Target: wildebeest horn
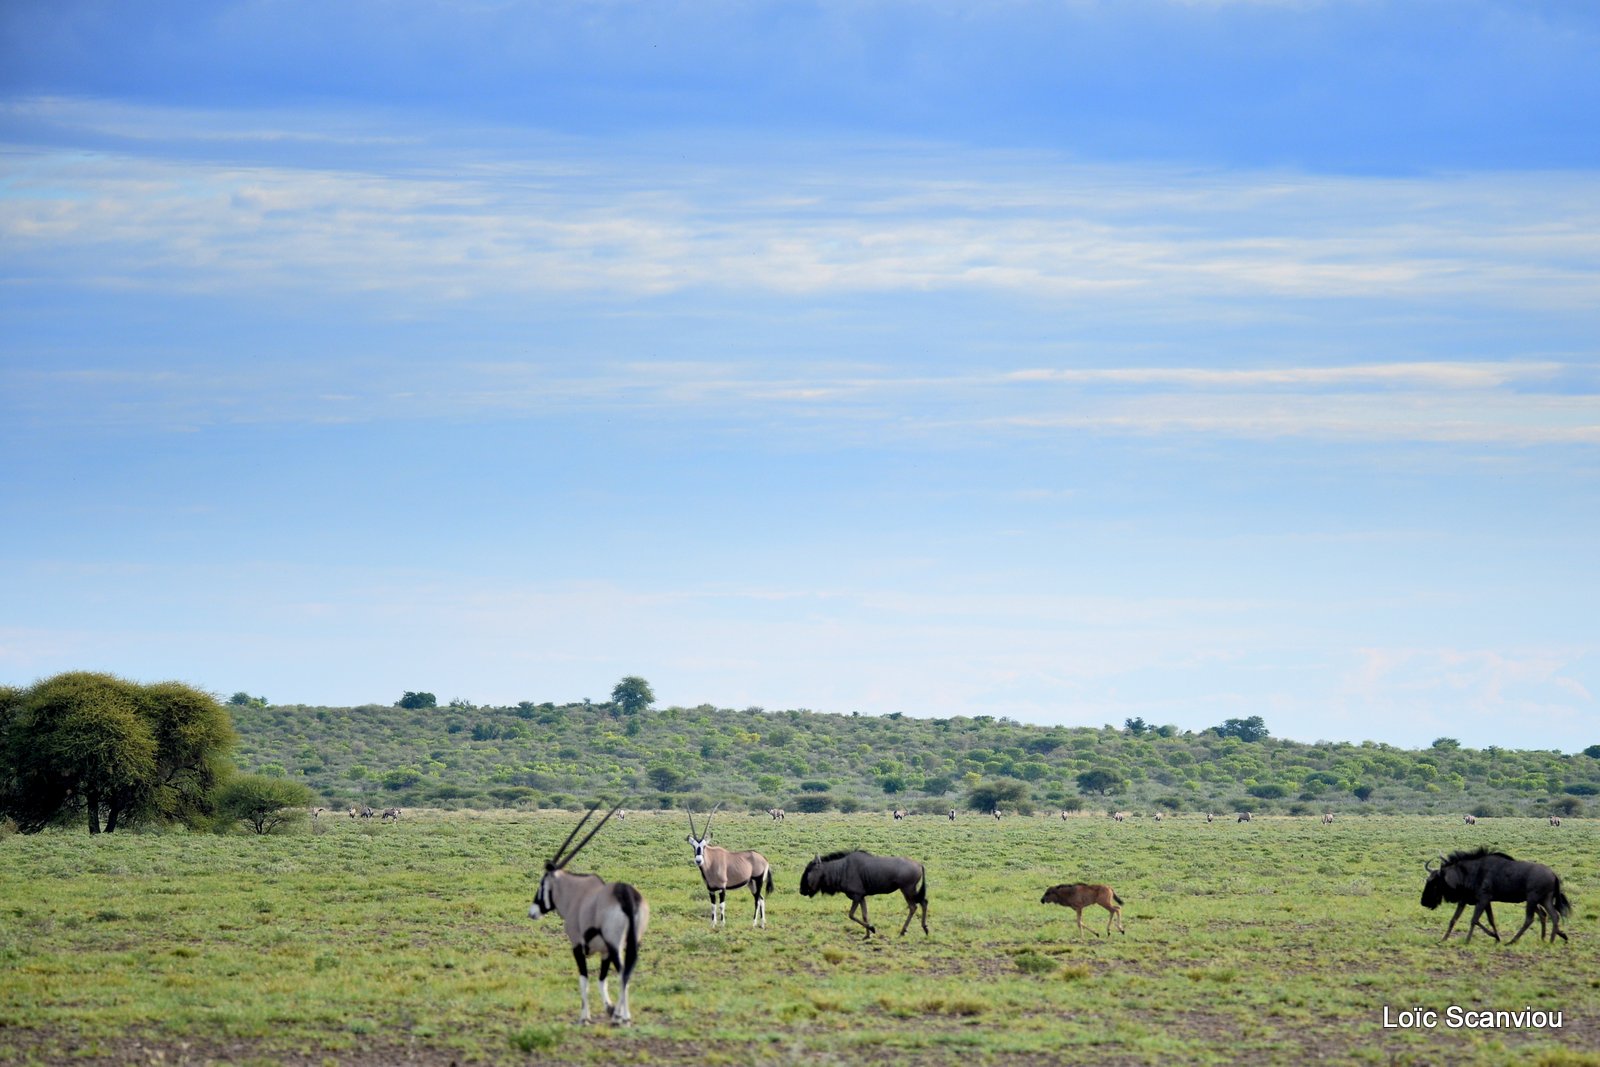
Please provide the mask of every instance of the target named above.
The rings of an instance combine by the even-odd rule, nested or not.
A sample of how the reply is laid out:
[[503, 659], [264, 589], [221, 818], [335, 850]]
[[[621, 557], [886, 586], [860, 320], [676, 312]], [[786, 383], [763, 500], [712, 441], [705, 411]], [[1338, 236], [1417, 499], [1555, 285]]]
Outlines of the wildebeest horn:
[[1424, 867], [1426, 872], [1430, 874], [1434, 873], [1433, 860], [1425, 861]]

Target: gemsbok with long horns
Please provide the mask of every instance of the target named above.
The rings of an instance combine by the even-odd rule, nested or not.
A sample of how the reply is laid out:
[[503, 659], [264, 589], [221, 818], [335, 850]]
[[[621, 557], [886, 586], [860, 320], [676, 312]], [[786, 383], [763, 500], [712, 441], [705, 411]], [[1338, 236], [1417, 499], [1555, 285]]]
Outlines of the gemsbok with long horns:
[[703, 827], [696, 833], [692, 813], [688, 813], [690, 833], [686, 839], [693, 847], [693, 860], [702, 875], [712, 906], [712, 927], [726, 923], [726, 891], [749, 885], [755, 898], [753, 925], [766, 929], [765, 893], [772, 891], [773, 883], [770, 865], [764, 855], [757, 851], [749, 850], [734, 852], [709, 843], [712, 817], [720, 803], [707, 816]]
[[[848, 918], [866, 928], [868, 940], [877, 931], [867, 918], [866, 896], [900, 891], [909, 909], [900, 933], [903, 937], [912, 919], [921, 907], [921, 923], [924, 933], [928, 933], [926, 879], [924, 864], [908, 858], [879, 856], [860, 850], [836, 852], [815, 857], [803, 871], [800, 893], [808, 898], [820, 892], [826, 894], [842, 893], [852, 901]], [[859, 907], [861, 918], [855, 917]]]
[[[597, 953], [601, 956], [600, 986], [603, 1005], [616, 1024], [630, 1023], [629, 986], [650, 911], [644, 897], [631, 884], [606, 882], [597, 875], [572, 873], [564, 869], [620, 807], [612, 809], [574, 848], [567, 847], [600, 805], [591, 807], [545, 866], [544, 873], [528, 913], [533, 920], [552, 912], [561, 915], [578, 970], [581, 1007], [579, 1024], [590, 1023], [588, 956]], [[619, 999], [613, 1006], [605, 982], [612, 967], [620, 973]]]

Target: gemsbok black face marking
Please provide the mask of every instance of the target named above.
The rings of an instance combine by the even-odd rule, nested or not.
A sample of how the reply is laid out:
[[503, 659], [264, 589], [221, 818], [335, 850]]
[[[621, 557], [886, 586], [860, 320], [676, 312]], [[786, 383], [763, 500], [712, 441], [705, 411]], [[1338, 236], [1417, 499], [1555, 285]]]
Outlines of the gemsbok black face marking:
[[[866, 928], [868, 940], [876, 929], [868, 920], [866, 897], [900, 891], [909, 909], [900, 933], [903, 937], [911, 921], [921, 907], [921, 924], [925, 934], [929, 932], [927, 922], [928, 907], [925, 870], [922, 863], [906, 858], [877, 856], [868, 852], [857, 850], [837, 852], [814, 858], [803, 872], [800, 889], [802, 895], [810, 897], [820, 892], [826, 894], [842, 893], [852, 901], [848, 918]], [[855, 916], [858, 907], [862, 915], [859, 919]]]
[[711, 820], [719, 804], [707, 816], [703, 829], [697, 832], [694, 825], [692, 813], [688, 813], [690, 832], [686, 839], [693, 849], [693, 860], [701, 872], [712, 905], [712, 928], [726, 923], [726, 891], [749, 884], [755, 900], [753, 926], [766, 927], [765, 893], [770, 892], [773, 886], [770, 864], [760, 852], [750, 850], [733, 852], [709, 843]]
[[[607, 883], [597, 875], [569, 873], [565, 867], [621, 807], [613, 808], [575, 848], [566, 848], [595, 812], [599, 805], [590, 808], [544, 867], [544, 873], [528, 914], [534, 920], [552, 912], [562, 917], [578, 970], [581, 1007], [580, 1024], [590, 1023], [587, 956], [598, 953], [601, 957], [600, 986], [605, 1011], [619, 1024], [630, 1023], [629, 987], [649, 915], [648, 903], [634, 887], [625, 883]], [[613, 1007], [605, 981], [612, 966], [620, 973], [619, 999]]]

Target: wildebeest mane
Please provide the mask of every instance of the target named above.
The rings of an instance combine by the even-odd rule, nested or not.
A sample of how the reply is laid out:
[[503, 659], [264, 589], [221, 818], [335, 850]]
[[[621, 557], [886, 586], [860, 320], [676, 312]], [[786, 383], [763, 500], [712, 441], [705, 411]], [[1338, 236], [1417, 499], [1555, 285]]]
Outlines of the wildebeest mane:
[[833, 852], [819, 857], [820, 861], [826, 862], [833, 861], [844, 858], [859, 850], [855, 849], [847, 849]]
[[1474, 850], [1460, 850], [1448, 856], [1441, 866], [1445, 866], [1459, 862], [1470, 860], [1477, 860], [1494, 857], [1498, 857], [1507, 860], [1515, 860], [1511, 856], [1503, 852], [1490, 850], [1487, 846], [1482, 846]]

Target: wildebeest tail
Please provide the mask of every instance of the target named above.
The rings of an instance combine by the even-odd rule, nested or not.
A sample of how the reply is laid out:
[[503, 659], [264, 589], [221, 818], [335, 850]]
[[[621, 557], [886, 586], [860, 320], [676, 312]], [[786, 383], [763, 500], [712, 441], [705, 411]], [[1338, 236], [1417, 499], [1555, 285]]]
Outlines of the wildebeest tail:
[[1113, 891], [1112, 895], [1115, 903], [1120, 906], [1124, 904], [1124, 901]]
[[1554, 895], [1554, 906], [1558, 915], [1564, 918], [1570, 914], [1571, 910], [1570, 902], [1561, 888], [1559, 878], [1557, 878]]

